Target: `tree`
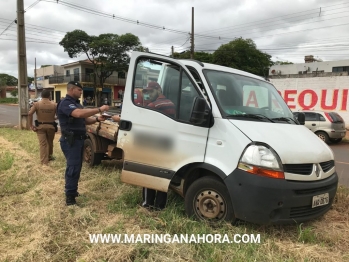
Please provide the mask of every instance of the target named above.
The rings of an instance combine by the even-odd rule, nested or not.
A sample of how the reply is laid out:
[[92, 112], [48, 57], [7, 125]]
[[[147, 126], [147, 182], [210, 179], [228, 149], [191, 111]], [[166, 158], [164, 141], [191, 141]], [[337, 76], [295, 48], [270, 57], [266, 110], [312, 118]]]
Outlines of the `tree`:
[[238, 38], [226, 44], [222, 45], [213, 53], [213, 63], [220, 65], [234, 68], [249, 72], [258, 75], [265, 77], [268, 75], [268, 69], [273, 63], [270, 55], [259, 50], [257, 48], [255, 44], [252, 39], [246, 39]]
[[120, 71], [127, 70], [130, 58], [129, 55], [129, 51], [134, 50], [141, 50], [142, 47], [138, 37], [130, 33], [122, 35], [112, 34], [102, 34], [98, 36], [91, 36], [81, 30], [75, 30], [66, 34], [59, 44], [64, 47], [64, 51], [67, 52], [70, 58], [77, 57], [83, 54], [85, 54], [89, 60], [93, 65], [94, 71], [94, 84], [95, 94], [96, 94], [97, 82], [97, 78], [99, 79], [99, 83], [103, 90], [105, 80], [115, 71]]
[[294, 64], [292, 62], [284, 61], [276, 61], [272, 63], [274, 64], [272, 65], [283, 65]]
[[28, 75], [27, 80], [28, 84], [30, 84], [34, 81], [34, 77], [29, 77]]
[[18, 89], [15, 89], [10, 92], [11, 96], [16, 97], [17, 97], [18, 93]]
[[0, 81], [4, 86], [4, 84], [8, 86], [17, 86], [18, 82], [17, 78], [7, 74], [0, 74]]
[[[212, 63], [212, 60], [213, 56], [211, 53], [201, 52], [194, 52], [194, 59], [201, 62], [208, 63]], [[179, 59], [190, 59], [190, 51], [186, 51], [182, 53], [177, 53], [175, 52], [173, 57]]]

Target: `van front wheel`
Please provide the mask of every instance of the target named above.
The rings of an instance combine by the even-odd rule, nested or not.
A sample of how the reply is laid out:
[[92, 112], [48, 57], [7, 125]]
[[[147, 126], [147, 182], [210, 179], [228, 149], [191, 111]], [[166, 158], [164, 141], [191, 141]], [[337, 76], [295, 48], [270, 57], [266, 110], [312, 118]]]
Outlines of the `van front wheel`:
[[185, 206], [186, 212], [188, 216], [198, 220], [204, 220], [210, 223], [215, 223], [223, 221], [235, 222], [234, 212], [228, 191], [224, 184], [217, 179], [210, 177], [204, 177], [199, 179], [191, 184], [186, 193], [185, 198]]

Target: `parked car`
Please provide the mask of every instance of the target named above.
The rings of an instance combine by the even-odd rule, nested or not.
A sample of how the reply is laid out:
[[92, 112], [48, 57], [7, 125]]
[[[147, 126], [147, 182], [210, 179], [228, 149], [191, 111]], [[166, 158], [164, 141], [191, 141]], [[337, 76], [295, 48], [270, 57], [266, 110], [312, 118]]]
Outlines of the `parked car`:
[[[305, 126], [313, 132], [322, 140], [327, 143], [331, 142], [334, 143], [339, 143], [346, 134], [345, 123], [342, 117], [338, 113], [334, 112], [312, 111], [302, 111], [305, 115]], [[300, 112], [292, 112], [297, 119], [299, 113]]]

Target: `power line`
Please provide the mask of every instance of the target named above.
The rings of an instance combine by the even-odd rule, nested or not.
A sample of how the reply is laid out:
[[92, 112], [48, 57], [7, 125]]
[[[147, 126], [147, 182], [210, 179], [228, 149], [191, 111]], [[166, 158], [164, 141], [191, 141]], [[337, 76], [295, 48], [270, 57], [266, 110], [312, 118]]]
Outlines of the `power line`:
[[178, 30], [169, 28], [167, 28], [164, 26], [160, 26], [148, 23], [142, 22], [138, 20], [131, 19], [118, 16], [115, 16], [115, 14], [110, 14], [99, 11], [94, 9], [88, 8], [78, 5], [69, 3], [61, 0], [57, 2], [53, 0], [41, 0], [50, 3], [55, 3], [63, 5], [74, 9], [77, 10], [101, 16], [130, 23], [146, 27], [174, 33], [183, 34], [188, 34], [188, 32]]
[[[42, 0], [38, 0], [35, 2], [26, 9], [23, 11], [26, 11], [33, 7], [41, 1]], [[14, 20], [10, 23], [8, 27], [6, 27], [4, 31], [1, 33], [0, 32], [0, 36], [5, 32], [6, 32], [7, 29], [11, 26], [12, 26], [12, 24], [16, 22], [16, 19]]]
[[[223, 28], [214, 29], [205, 31], [203, 33], [207, 32], [218, 31], [224, 30], [232, 28], [238, 28], [242, 26], [251, 25], [256, 25], [264, 24], [260, 22], [264, 22], [262, 21], [278, 20], [284, 18], [291, 15], [303, 13], [315, 10], [318, 10], [318, 8], [313, 8], [315, 9], [311, 9], [294, 13], [289, 14], [280, 16], [278, 17], [270, 18], [261, 20], [257, 20], [252, 22], [240, 24]], [[322, 7], [325, 8], [331, 7], [333, 6], [344, 5], [349, 4], [349, 3], [342, 3], [338, 4], [329, 6]], [[331, 9], [328, 11], [336, 10], [338, 9]], [[315, 12], [313, 13], [309, 13], [312, 14], [318, 13], [319, 12]], [[301, 16], [303, 16], [307, 15], [308, 16], [309, 14], [305, 14]], [[295, 16], [298, 17], [300, 16]]]

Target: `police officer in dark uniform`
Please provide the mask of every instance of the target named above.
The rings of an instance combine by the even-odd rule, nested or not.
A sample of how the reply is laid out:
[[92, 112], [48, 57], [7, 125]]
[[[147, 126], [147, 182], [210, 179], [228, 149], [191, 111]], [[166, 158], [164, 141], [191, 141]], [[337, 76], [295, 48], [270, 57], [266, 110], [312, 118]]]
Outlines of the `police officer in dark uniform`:
[[72, 81], [67, 84], [67, 94], [65, 98], [58, 103], [57, 110], [57, 116], [59, 120], [62, 134], [60, 141], [61, 148], [65, 156], [67, 163], [65, 174], [65, 183], [66, 205], [75, 205], [76, 203], [75, 197], [79, 195], [77, 190], [78, 188], [78, 181], [80, 177], [81, 167], [82, 167], [84, 139], [86, 138], [86, 125], [93, 124], [97, 122], [103, 121], [106, 119], [101, 114], [97, 117], [91, 117], [94, 115], [109, 110], [109, 105], [104, 105], [99, 108], [94, 108], [84, 109], [79, 100], [77, 100], [81, 97], [83, 90], [81, 84], [78, 82]]

